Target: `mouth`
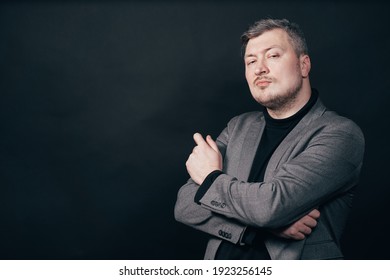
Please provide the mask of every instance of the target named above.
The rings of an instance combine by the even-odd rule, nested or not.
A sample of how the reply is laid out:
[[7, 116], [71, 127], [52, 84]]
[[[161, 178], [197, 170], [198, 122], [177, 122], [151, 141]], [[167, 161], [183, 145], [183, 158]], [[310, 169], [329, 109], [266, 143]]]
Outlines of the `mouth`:
[[261, 87], [267, 87], [270, 83], [271, 85], [271, 81], [269, 80], [256, 80], [255, 83], [256, 86]]

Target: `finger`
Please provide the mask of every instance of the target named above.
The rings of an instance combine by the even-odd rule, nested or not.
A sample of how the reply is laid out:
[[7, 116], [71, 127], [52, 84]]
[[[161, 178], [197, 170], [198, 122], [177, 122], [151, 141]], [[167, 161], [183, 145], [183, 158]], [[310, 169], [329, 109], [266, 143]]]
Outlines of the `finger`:
[[320, 216], [320, 211], [316, 210], [318, 209], [313, 209], [308, 215], [313, 218], [316, 219], [318, 219]]
[[311, 234], [312, 230], [310, 227], [304, 226], [306, 227], [302, 227], [300, 230], [301, 233], [305, 235], [307, 235]]
[[317, 221], [314, 219], [306, 221], [305, 220], [305, 225], [311, 228], [313, 228], [317, 226]]
[[193, 136], [193, 138], [196, 144], [198, 145], [202, 145], [206, 144], [206, 141], [205, 141], [200, 133], [195, 133]]
[[300, 232], [297, 232], [292, 238], [296, 240], [301, 240], [305, 239], [306, 236], [304, 236], [306, 235]]
[[219, 151], [218, 147], [216, 143], [209, 134], [208, 136], [207, 134], [206, 140], [207, 142], [214, 151], [219, 152]]
[[314, 220], [313, 218], [309, 216], [305, 216], [302, 220], [302, 224], [303, 224], [311, 228], [313, 228], [317, 226], [317, 222], [315, 218]]

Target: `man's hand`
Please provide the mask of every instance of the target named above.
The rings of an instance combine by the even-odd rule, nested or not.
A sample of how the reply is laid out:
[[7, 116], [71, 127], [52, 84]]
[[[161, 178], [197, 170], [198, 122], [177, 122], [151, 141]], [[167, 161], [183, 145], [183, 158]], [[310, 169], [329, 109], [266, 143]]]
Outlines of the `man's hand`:
[[193, 137], [196, 144], [186, 163], [187, 170], [192, 179], [198, 184], [200, 185], [208, 175], [212, 172], [216, 170], [222, 170], [222, 156], [215, 141], [208, 135], [205, 141], [201, 134], [195, 133]]
[[272, 233], [277, 236], [288, 239], [303, 240], [307, 235], [311, 234], [312, 230], [317, 224], [317, 220], [320, 216], [320, 213], [316, 208], [309, 213], [305, 216], [300, 219], [289, 226], [285, 228], [273, 230], [271, 230]]

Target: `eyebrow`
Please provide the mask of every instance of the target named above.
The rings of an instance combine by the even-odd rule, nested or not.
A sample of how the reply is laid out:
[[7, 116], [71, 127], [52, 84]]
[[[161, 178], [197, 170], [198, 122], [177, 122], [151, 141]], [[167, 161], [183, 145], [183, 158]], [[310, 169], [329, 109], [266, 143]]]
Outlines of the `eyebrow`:
[[[283, 50], [284, 50], [281, 46], [277, 45], [273, 45], [261, 51], [261, 53], [264, 53], [272, 49], [277, 48]], [[255, 57], [256, 57], [256, 55], [251, 53], [247, 54], [245, 54], [244, 58]]]

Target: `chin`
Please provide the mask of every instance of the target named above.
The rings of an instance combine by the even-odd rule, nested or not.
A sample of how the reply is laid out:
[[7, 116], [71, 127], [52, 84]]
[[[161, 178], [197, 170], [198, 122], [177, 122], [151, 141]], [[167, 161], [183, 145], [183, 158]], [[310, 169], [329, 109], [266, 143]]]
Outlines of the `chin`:
[[266, 98], [255, 98], [256, 101], [263, 106], [267, 108], [272, 110], [276, 110], [281, 108], [285, 106], [289, 101], [289, 99], [283, 96], [272, 96], [274, 97]]
[[255, 102], [257, 102], [262, 105], [267, 107], [268, 103], [270, 105], [274, 103], [278, 98], [274, 96], [271, 95], [273, 94], [263, 92], [261, 93], [257, 93], [251, 96], [257, 101]]

